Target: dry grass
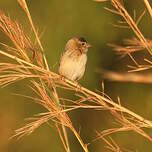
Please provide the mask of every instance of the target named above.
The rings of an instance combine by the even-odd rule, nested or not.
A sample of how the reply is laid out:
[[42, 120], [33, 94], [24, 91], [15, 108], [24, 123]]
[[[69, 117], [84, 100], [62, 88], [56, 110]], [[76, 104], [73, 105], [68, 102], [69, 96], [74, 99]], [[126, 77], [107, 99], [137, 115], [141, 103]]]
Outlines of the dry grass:
[[[141, 15], [136, 21], [136, 13], [134, 9], [134, 15], [132, 18], [129, 14], [125, 8], [124, 3], [120, 0], [106, 0], [110, 2], [114, 9], [104, 8], [107, 10], [113, 13], [122, 17], [122, 21], [118, 21], [118, 25], [114, 24], [115, 27], [132, 29], [135, 35], [135, 38], [128, 39], [124, 39], [123, 42], [123, 46], [115, 44], [107, 44], [111, 47], [120, 55], [124, 58], [127, 54], [130, 57], [133, 62], [134, 66], [127, 65], [127, 66], [132, 69], [128, 71], [133, 72], [134, 72], [147, 70], [152, 68], [152, 63], [148, 58], [143, 58], [143, 60], [148, 64], [144, 65], [139, 64], [133, 56], [132, 54], [138, 51], [143, 51], [147, 50], [151, 57], [152, 53], [152, 45], [151, 40], [148, 39], [144, 37], [144, 36], [138, 27], [138, 25], [145, 13], [145, 10]], [[147, 74], [131, 73], [121, 73], [103, 70], [98, 70], [99, 73], [102, 73], [102, 77], [113, 81], [128, 82], [142, 83], [151, 84], [152, 80], [151, 78], [151, 74]], [[143, 0], [144, 4], [152, 18], [152, 9], [150, 4], [148, 0]], [[113, 128], [107, 131], [103, 131], [104, 133], [102, 134], [109, 134], [110, 130], [111, 132], [120, 131], [124, 131], [123, 128], [118, 128]], [[147, 135], [140, 130], [134, 126], [136, 131], [140, 134], [144, 134], [147, 139]], [[94, 0], [98, 2], [104, 2], [101, 0]], [[124, 125], [127, 124], [127, 119]], [[104, 135], [100, 136], [103, 137], [103, 136]]]
[[105, 70], [103, 70], [100, 69], [96, 71], [100, 74], [101, 74], [101, 77], [108, 80], [112, 81], [125, 82], [141, 83], [142, 84], [151, 84], [152, 82], [152, 74], [143, 74], [135, 73], [117, 72]]
[[[145, 11], [139, 16], [137, 20], [135, 19], [137, 18], [136, 15], [135, 15], [132, 18], [129, 14], [125, 8], [120, 1], [121, 0], [111, 0], [111, 3], [115, 10], [110, 9], [106, 8], [105, 9], [122, 17], [123, 19], [123, 21], [118, 21], [118, 25], [113, 25], [118, 27], [120, 27], [118, 28], [124, 27], [124, 23], [126, 28], [127, 27], [133, 31], [136, 37], [132, 38], [124, 38], [123, 43], [124, 44], [123, 46], [115, 44], [107, 44], [112, 47], [116, 52], [117, 53], [123, 57], [124, 57], [127, 55], [130, 57], [134, 64], [133, 66], [128, 66], [132, 69], [128, 71], [130, 71], [134, 72], [135, 71], [140, 71], [147, 70], [152, 68], [152, 62], [147, 58], [143, 58], [143, 59], [147, 64], [142, 65], [137, 62], [134, 58], [132, 54], [138, 51], [143, 51], [147, 50], [149, 53], [151, 57], [152, 53], [151, 55], [152, 45], [152, 40], [145, 38], [138, 27], [138, 25], [145, 13]], [[152, 9], [148, 1], [149, 0], [143, 0], [144, 3], [146, 8], [147, 8], [148, 12], [152, 18]], [[134, 9], [134, 14], [137, 14], [135, 12], [135, 10]], [[98, 0], [98, 2], [103, 2], [99, 0]]]
[[[18, 0], [18, 1], [25, 12], [26, 13], [35, 36], [37, 41], [36, 46], [29, 37], [26, 36], [21, 27], [17, 22], [13, 21], [2, 12], [0, 14], [0, 28], [10, 39], [13, 43], [15, 47], [11, 47], [6, 44], [2, 44], [5, 46], [5, 50], [0, 50], [0, 54], [10, 59], [9, 62], [0, 62], [0, 86], [2, 87], [10, 84], [11, 83], [15, 83], [20, 80], [27, 79], [31, 84], [31, 90], [33, 90], [38, 97], [30, 97], [23, 95], [28, 98], [31, 98], [34, 102], [38, 103], [45, 108], [47, 112], [38, 114], [29, 119], [29, 123], [21, 128], [16, 130], [13, 137], [19, 138], [30, 134], [41, 125], [48, 122], [49, 120], [53, 121], [57, 129], [62, 142], [66, 152], [70, 152], [70, 147], [66, 131], [66, 127], [70, 129], [73, 133], [79, 142], [85, 152], [88, 152], [88, 147], [74, 127], [69, 117], [67, 112], [76, 109], [81, 108], [99, 110], [105, 110], [109, 112], [113, 117], [117, 123], [117, 127], [105, 130], [97, 134], [97, 139], [103, 139], [108, 146], [111, 151], [121, 151], [119, 147], [113, 140], [111, 140], [112, 144], [104, 138], [112, 133], [119, 132], [123, 132], [131, 130], [141, 135], [150, 141], [152, 141], [151, 136], [144, 132], [143, 128], [152, 128], [152, 122], [135, 113], [124, 107], [120, 104], [120, 100], [118, 97], [118, 101], [114, 101], [104, 93], [104, 88], [102, 93], [97, 93], [87, 89], [82, 86], [80, 87], [78, 83], [69, 80], [65, 78], [64, 80], [56, 73], [50, 70], [49, 70], [43, 47], [42, 46], [37, 33], [25, 0]], [[138, 28], [136, 23], [134, 21], [129, 15], [123, 5], [122, 1], [115, 0], [111, 0], [112, 5], [116, 10], [117, 14], [121, 15], [134, 32], [137, 37], [141, 47], [146, 48], [151, 55], [151, 47]], [[79, 99], [78, 101], [71, 101], [72, 105], [68, 106], [61, 104], [60, 99], [56, 90], [57, 87], [70, 90], [75, 90]], [[147, 3], [145, 3], [149, 11], [151, 11]], [[127, 51], [127, 55], [132, 53]], [[137, 66], [136, 70], [141, 67]], [[42, 51], [37, 51], [40, 49]]]
[[[131, 17], [125, 8], [119, 0], [111, 0], [111, 3], [115, 10], [113, 10], [106, 8], [105, 9], [122, 17], [123, 19], [123, 21], [118, 21], [118, 25], [113, 25], [120, 28], [121, 28], [125, 26], [126, 27], [130, 28], [134, 32], [136, 37], [132, 38], [124, 38], [123, 43], [123, 45], [113, 44], [108, 44], [109, 46], [113, 48], [114, 52], [115, 50], [117, 54], [123, 56], [121, 57], [125, 57], [127, 55], [130, 57], [133, 62], [133, 65], [127, 65], [130, 69], [129, 68], [129, 72], [135, 72], [148, 70], [152, 68], [152, 63], [149, 59], [149, 57], [145, 58], [143, 58], [143, 60], [145, 63], [144, 65], [139, 63], [136, 60], [133, 56], [133, 52], [134, 53], [138, 51], [143, 51], [147, 50], [151, 57], [152, 44], [152, 40], [145, 38], [138, 27], [138, 25], [140, 21], [145, 13], [145, 11], [141, 14], [137, 20], [136, 19], [137, 17], [135, 16]], [[108, 79], [114, 81], [127, 82], [144, 83], [148, 83], [150, 84], [152, 80], [151, 79], [151, 74], [138, 74], [118, 73], [110, 71], [102, 70], [97, 71], [100, 73], [102, 73], [102, 78]], [[148, 0], [143, 0], [144, 3], [147, 10], [151, 18], [152, 16], [152, 9]], [[98, 0], [101, 2], [103, 1]]]

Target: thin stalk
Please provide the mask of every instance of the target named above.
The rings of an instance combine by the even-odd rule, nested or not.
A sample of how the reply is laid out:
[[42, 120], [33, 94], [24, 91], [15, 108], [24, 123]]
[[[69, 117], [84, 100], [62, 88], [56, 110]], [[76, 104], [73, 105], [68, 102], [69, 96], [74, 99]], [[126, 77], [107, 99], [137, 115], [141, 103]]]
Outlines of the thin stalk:
[[49, 70], [49, 68], [46, 58], [44, 54], [44, 50], [40, 40], [36, 31], [33, 21], [28, 8], [27, 4], [25, 0], [18, 0], [19, 3], [25, 12], [27, 16], [32, 27], [34, 33], [37, 41], [43, 54], [43, 57], [45, 65], [47, 70]]
[[144, 0], [144, 2], [151, 17], [152, 19], [152, 9], [148, 1], [149, 0]]
[[88, 149], [86, 144], [84, 144], [81, 138], [75, 129], [73, 128], [72, 130], [74, 134], [78, 140], [82, 147], [85, 152], [88, 152]]
[[70, 149], [69, 142], [66, 129], [64, 125], [62, 123], [62, 128], [65, 140], [67, 149], [67, 152], [70, 152]]
[[141, 42], [143, 44], [150, 54], [151, 56], [152, 54], [152, 50], [150, 46], [149, 46], [147, 41], [143, 35], [134, 21], [127, 11], [123, 6], [118, 0], [111, 0], [111, 1], [113, 5], [124, 19], [125, 19], [126, 23], [131, 27], [133, 31]]

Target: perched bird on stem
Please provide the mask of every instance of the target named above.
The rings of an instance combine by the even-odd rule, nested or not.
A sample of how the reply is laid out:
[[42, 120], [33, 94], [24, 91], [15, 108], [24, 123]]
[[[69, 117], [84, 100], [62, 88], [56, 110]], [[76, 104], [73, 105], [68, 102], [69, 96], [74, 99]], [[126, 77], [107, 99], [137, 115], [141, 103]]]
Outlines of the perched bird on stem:
[[71, 80], [76, 81], [80, 79], [81, 79], [84, 74], [86, 66], [87, 58], [87, 52], [89, 47], [91, 47], [91, 46], [84, 38], [80, 37], [75, 37], [71, 39], [67, 42], [67, 43], [65, 47], [65, 51], [63, 53], [61, 57], [59, 69], [59, 73], [60, 75], [65, 77]]

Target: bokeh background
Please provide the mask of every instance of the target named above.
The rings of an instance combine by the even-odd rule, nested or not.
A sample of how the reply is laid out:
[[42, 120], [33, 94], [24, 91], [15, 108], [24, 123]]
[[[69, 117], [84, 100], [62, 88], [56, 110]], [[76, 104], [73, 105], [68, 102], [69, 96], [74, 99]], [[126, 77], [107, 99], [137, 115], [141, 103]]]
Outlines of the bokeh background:
[[[132, 63], [128, 57], [120, 58], [111, 48], [107, 46], [107, 43], [121, 43], [122, 39], [134, 37], [134, 33], [128, 29], [122, 29], [113, 27], [112, 24], [115, 24], [119, 17], [105, 10], [104, 7], [110, 7], [109, 3], [97, 3], [91, 0], [40, 0], [27, 0], [30, 11], [36, 26], [39, 30], [39, 34], [41, 34], [41, 40], [44, 47], [49, 64], [53, 71], [57, 72], [60, 55], [64, 48], [66, 41], [72, 37], [77, 36], [82, 36], [86, 38], [89, 43], [91, 43], [93, 47], [89, 50], [87, 68], [84, 76], [80, 83], [84, 86], [92, 90], [101, 90], [101, 86], [102, 79], [100, 75], [96, 70], [102, 68], [121, 72], [127, 71], [127, 65]], [[28, 99], [12, 95], [11, 93], [30, 94], [30, 90], [26, 86], [25, 82], [19, 82], [4, 88], [0, 88], [0, 152], [50, 152], [60, 152], [64, 150], [56, 129], [53, 125], [51, 127], [46, 124], [42, 126], [29, 136], [23, 138], [19, 140], [7, 140], [13, 133], [14, 129], [21, 127], [25, 123], [24, 119], [30, 117], [39, 112], [43, 112], [43, 109], [39, 106], [33, 103]], [[113, 100], [117, 99], [117, 96], [120, 96], [122, 105], [145, 117], [146, 118], [152, 120], [152, 88], [150, 84], [121, 83], [117, 82], [105, 81], [105, 91]], [[93, 152], [106, 152], [105, 145], [102, 140], [100, 140], [93, 142], [92, 141], [96, 136], [95, 131], [101, 131], [104, 129], [110, 128], [114, 125], [112, 119], [108, 113], [104, 111], [102, 112], [97, 111], [80, 109], [69, 113], [76, 129], [80, 129], [83, 140], [87, 143], [91, 143], [89, 146], [89, 150]], [[150, 152], [152, 148], [152, 144], [147, 140], [133, 132], [124, 132], [111, 135], [119, 145], [121, 147], [136, 151], [145, 152]], [[23, 25], [24, 32], [30, 35], [31, 29], [29, 23], [23, 11], [20, 7], [16, 0], [0, 0], [0, 9], [9, 14], [14, 19]], [[131, 14], [133, 15], [133, 9], [137, 9], [137, 16], [139, 16], [145, 8], [142, 0], [125, 0], [125, 5]], [[146, 38], [151, 38], [151, 20], [147, 12], [139, 25]], [[81, 152], [82, 150], [79, 144], [71, 132], [68, 130], [70, 142], [72, 152]], [[0, 42], [9, 44], [10, 43], [3, 33], [0, 33]], [[137, 52], [136, 57], [139, 61], [146, 54]], [[71, 93], [69, 98], [73, 98]], [[150, 131], [152, 135], [152, 130]]]

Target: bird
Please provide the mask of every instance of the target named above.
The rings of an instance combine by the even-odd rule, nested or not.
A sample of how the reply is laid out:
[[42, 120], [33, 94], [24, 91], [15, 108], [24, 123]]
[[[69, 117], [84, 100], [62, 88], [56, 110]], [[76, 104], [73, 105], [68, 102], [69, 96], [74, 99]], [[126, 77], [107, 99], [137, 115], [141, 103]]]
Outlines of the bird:
[[66, 43], [64, 51], [61, 56], [59, 66], [59, 73], [60, 75], [69, 79], [73, 81], [77, 81], [81, 79], [83, 77], [86, 67], [87, 60], [87, 56], [88, 48], [92, 47], [91, 46], [83, 37], [73, 37]]

